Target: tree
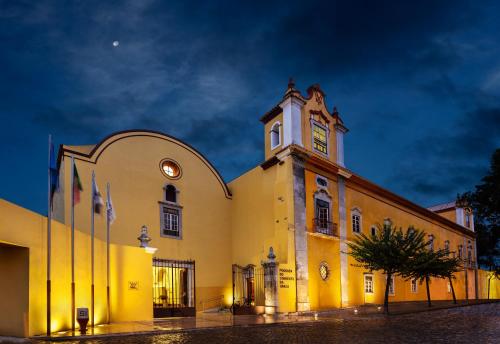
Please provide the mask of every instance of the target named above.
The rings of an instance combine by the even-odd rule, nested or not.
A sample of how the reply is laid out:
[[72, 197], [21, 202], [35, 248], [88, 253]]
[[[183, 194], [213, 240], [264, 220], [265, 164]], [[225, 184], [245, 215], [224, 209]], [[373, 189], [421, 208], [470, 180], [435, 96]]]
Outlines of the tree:
[[358, 262], [357, 266], [360, 266], [370, 271], [382, 271], [386, 276], [386, 284], [384, 302], [384, 313], [389, 314], [388, 298], [390, 282], [393, 276], [400, 275], [410, 263], [416, 254], [424, 249], [427, 244], [424, 239], [425, 233], [410, 227], [404, 234], [401, 228], [398, 229], [386, 221], [383, 226], [378, 225], [378, 231], [373, 235], [367, 236], [362, 233], [358, 236], [348, 245], [351, 250], [349, 254]]
[[461, 259], [448, 257], [449, 253], [448, 250], [442, 250], [434, 251], [428, 248], [422, 248], [412, 259], [407, 261], [407, 265], [403, 269], [401, 275], [407, 279], [416, 279], [421, 283], [425, 280], [427, 294], [428, 306], [431, 307], [430, 282], [431, 277], [448, 279], [452, 293], [454, 302], [456, 305], [456, 297], [452, 281], [455, 278], [453, 273], [460, 271]]
[[500, 258], [500, 148], [494, 152], [491, 161], [491, 166], [487, 175], [481, 179], [481, 184], [475, 186], [475, 191], [466, 193], [458, 196], [458, 201], [464, 201], [470, 205], [474, 212], [475, 231], [477, 235], [476, 241], [477, 245], [478, 263], [492, 272], [499, 266]]

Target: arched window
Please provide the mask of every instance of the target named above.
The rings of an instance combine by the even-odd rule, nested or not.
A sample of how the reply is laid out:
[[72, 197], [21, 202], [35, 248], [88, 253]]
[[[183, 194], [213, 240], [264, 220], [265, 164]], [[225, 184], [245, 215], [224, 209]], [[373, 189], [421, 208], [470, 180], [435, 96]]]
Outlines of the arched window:
[[165, 189], [165, 200], [169, 202], [176, 203], [177, 203], [177, 191], [174, 185], [169, 184], [171, 185], [167, 185]]
[[467, 228], [470, 228], [471, 226], [471, 213], [470, 209], [467, 209], [465, 215], [465, 223]]
[[277, 147], [281, 144], [280, 129], [281, 124], [279, 122], [275, 122], [271, 128], [270, 135], [271, 149], [273, 149]]
[[361, 233], [362, 227], [362, 221], [361, 210], [357, 208], [353, 208], [351, 211], [352, 229], [353, 232], [358, 234]]
[[165, 194], [165, 201], [159, 201], [160, 209], [161, 237], [166, 237], [180, 239], [182, 238], [182, 207], [179, 203], [177, 197], [178, 192], [175, 186], [171, 184], [164, 186]]

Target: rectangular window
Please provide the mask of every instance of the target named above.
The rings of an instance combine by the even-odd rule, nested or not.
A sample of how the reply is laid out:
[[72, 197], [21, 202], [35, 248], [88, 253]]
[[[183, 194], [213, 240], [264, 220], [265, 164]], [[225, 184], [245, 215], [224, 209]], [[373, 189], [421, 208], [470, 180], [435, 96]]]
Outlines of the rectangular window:
[[180, 236], [179, 225], [179, 209], [163, 206], [163, 234], [169, 236], [173, 236], [178, 237]]
[[470, 214], [468, 213], [466, 213], [466, 218], [465, 216], [466, 222], [466, 227], [470, 228]]
[[395, 295], [395, 281], [394, 276], [392, 276], [389, 282], [389, 295]]
[[327, 149], [327, 132], [325, 128], [318, 126], [320, 125], [313, 124], [313, 149], [324, 154], [327, 154], [328, 150]]
[[361, 231], [360, 219], [360, 215], [356, 214], [353, 214], [352, 217], [352, 228], [354, 233], [360, 233]]
[[417, 293], [417, 281], [416, 279], [412, 279], [411, 282], [411, 292], [413, 293]]
[[372, 293], [374, 292], [373, 281], [373, 275], [364, 275], [364, 287], [365, 293]]

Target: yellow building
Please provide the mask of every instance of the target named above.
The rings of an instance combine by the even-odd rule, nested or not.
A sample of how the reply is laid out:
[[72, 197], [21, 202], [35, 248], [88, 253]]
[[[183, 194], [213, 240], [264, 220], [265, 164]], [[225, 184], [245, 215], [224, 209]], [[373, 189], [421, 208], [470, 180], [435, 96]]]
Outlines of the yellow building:
[[[110, 258], [110, 321], [149, 320], [155, 317], [195, 315], [197, 311], [232, 305], [235, 313], [308, 311], [383, 302], [384, 276], [353, 266], [354, 261], [347, 253], [347, 243], [361, 233], [369, 234], [376, 229], [376, 224], [387, 220], [404, 228], [412, 225], [427, 232], [435, 248], [447, 248], [464, 258], [464, 271], [456, 274], [454, 285], [458, 299], [487, 298], [487, 272], [477, 271], [473, 214], [465, 205], [452, 203], [425, 209], [370, 182], [345, 167], [343, 137], [348, 131], [336, 110], [328, 111], [324, 101], [325, 95], [318, 85], [310, 86], [305, 97], [290, 83], [282, 100], [261, 118], [265, 137], [265, 157], [264, 162], [227, 184], [208, 160], [191, 146], [163, 133], [144, 130], [129, 130], [110, 135], [97, 144], [85, 146], [61, 146], [59, 153], [60, 188], [55, 194], [52, 226], [51, 295], [51, 331], [71, 328], [71, 218], [72, 162], [76, 166], [83, 188], [80, 202], [74, 207], [75, 245], [75, 307], [90, 307], [91, 283], [91, 246], [92, 172], [104, 199], [108, 182], [117, 217], [110, 230], [111, 251]], [[0, 276], [11, 276], [11, 282], [0, 285], [0, 302], [8, 311], [0, 312], [0, 334], [25, 336], [44, 333], [46, 328], [47, 218], [0, 200]], [[106, 276], [106, 217], [96, 215], [94, 220], [95, 242], [95, 324], [107, 321]], [[426, 300], [424, 288], [417, 283], [395, 277], [390, 289], [390, 301]], [[432, 280], [431, 297], [437, 300], [452, 299], [447, 280]], [[138, 248], [141, 229], [149, 237], [148, 250]], [[498, 298], [499, 284], [491, 283], [490, 298]]]

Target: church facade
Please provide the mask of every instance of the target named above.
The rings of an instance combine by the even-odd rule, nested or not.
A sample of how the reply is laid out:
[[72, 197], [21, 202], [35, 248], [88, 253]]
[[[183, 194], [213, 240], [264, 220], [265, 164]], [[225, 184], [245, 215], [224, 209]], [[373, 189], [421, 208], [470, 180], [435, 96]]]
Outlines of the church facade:
[[[115, 133], [90, 146], [61, 146], [59, 152], [60, 187], [54, 198], [52, 272], [51, 331], [70, 328], [71, 314], [68, 299], [71, 293], [69, 263], [71, 218], [77, 231], [75, 255], [76, 269], [76, 305], [87, 308], [90, 298], [91, 186], [92, 173], [102, 194], [106, 196], [108, 183], [117, 217], [110, 230], [111, 252], [111, 282], [106, 282], [106, 217], [95, 216], [95, 323], [150, 319], [155, 317], [192, 316], [201, 311], [228, 306], [237, 314], [315, 311], [383, 302], [385, 280], [383, 274], [361, 270], [348, 253], [347, 243], [361, 233], [368, 235], [377, 231], [377, 224], [388, 222], [403, 228], [413, 226], [426, 232], [435, 249], [448, 248], [450, 253], [463, 258], [463, 270], [455, 275], [454, 288], [458, 299], [487, 298], [487, 274], [477, 268], [473, 214], [465, 204], [451, 203], [426, 209], [368, 181], [347, 168], [344, 161], [344, 137], [348, 130], [335, 108], [331, 111], [325, 106], [325, 95], [318, 85], [312, 85], [304, 96], [290, 82], [282, 100], [260, 118], [264, 127], [265, 155], [262, 163], [227, 184], [208, 160], [190, 145], [163, 133], [144, 130], [132, 130]], [[9, 304], [17, 320], [0, 315], [0, 334], [27, 335], [39, 334], [45, 332], [45, 283], [47, 247], [45, 243], [47, 218], [1, 200], [0, 205], [0, 243], [5, 260], [19, 265], [17, 280], [23, 287], [12, 291], [17, 299]], [[390, 285], [390, 302], [426, 300], [425, 285], [395, 277]], [[431, 282], [432, 299], [445, 300], [452, 298], [449, 282], [436, 279]], [[77, 168], [83, 189], [80, 201], [72, 210], [71, 197], [73, 163]], [[141, 234], [147, 236], [146, 249], [139, 247]], [[493, 283], [490, 298], [498, 297], [498, 287]], [[110, 305], [106, 301], [106, 284], [110, 285]], [[5, 274], [9, 267], [3, 266], [0, 273]]]

